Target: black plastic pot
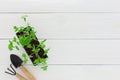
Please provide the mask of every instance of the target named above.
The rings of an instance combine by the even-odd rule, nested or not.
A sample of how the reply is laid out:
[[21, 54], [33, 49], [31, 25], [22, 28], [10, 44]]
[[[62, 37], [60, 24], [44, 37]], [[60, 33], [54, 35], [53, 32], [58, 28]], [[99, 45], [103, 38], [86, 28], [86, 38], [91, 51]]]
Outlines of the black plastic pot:
[[[33, 62], [37, 59], [39, 58], [37, 57], [43, 58], [47, 58], [48, 56], [44, 54], [44, 49], [43, 49], [40, 47], [39, 46], [40, 50], [38, 54], [40, 56], [36, 56], [32, 51], [33, 48], [29, 48], [26, 46], [24, 46], [24, 48], [26, 52], [28, 55], [29, 57], [31, 54], [32, 58], [30, 58], [33, 64], [35, 63]], [[31, 40], [30, 44], [35, 46], [36, 47], [40, 44], [37, 37], [36, 36], [35, 34], [36, 40], [32, 39], [34, 40]], [[26, 34], [27, 33], [21, 32], [17, 32], [16, 34], [19, 40], [20, 35], [21, 36], [30, 36]], [[26, 30], [26, 28], [23, 29]]]

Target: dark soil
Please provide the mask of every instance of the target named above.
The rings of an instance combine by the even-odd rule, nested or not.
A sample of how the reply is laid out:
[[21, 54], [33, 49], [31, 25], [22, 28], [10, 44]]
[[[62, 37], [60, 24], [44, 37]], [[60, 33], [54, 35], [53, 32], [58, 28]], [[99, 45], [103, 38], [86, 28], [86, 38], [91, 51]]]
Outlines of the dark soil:
[[[33, 48], [29, 48], [26, 46], [24, 46], [24, 48], [27, 54], [30, 56], [30, 55], [34, 57], [30, 58], [33, 64], [35, 63], [33, 63], [37, 58], [38, 60], [38, 56], [36, 56], [32, 51]], [[40, 50], [38, 54], [40, 58], [47, 58], [49, 56], [45, 55], [44, 54], [44, 49], [43, 49], [40, 47], [39, 46]], [[36, 36], [35, 34], [36, 40], [31, 40], [30, 44], [35, 46], [35, 47], [39, 45], [40, 44]], [[23, 36], [24, 35], [28, 36], [30, 35], [26, 35], [24, 32], [17, 32], [16, 34], [19, 39], [19, 36]]]

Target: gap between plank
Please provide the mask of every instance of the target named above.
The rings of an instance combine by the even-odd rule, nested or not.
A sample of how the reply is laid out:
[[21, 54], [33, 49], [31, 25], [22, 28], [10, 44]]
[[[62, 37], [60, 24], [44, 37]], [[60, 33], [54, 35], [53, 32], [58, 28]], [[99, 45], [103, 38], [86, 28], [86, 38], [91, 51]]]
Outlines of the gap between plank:
[[[53, 65], [58, 66], [120, 66], [120, 64], [48, 64], [46, 65], [50, 65], [53, 66], [51, 65], [55, 66]], [[25, 64], [28, 66], [33, 65], [31, 64]]]
[[98, 13], [102, 14], [100, 13], [104, 14], [108, 13], [107, 14], [109, 13], [110, 14], [120, 14], [120, 12], [0, 12], [0, 14], [48, 14], [61, 13], [86, 13], [91, 14], [89, 13], [93, 14], [93, 13], [97, 14], [95, 13], [100, 14]]
[[[120, 38], [80, 38], [78, 39], [68, 38], [64, 39], [66, 38], [43, 38], [39, 39], [38, 37], [38, 40], [46, 39], [49, 40], [120, 40]], [[0, 40], [12, 40], [14, 38], [0, 38]]]

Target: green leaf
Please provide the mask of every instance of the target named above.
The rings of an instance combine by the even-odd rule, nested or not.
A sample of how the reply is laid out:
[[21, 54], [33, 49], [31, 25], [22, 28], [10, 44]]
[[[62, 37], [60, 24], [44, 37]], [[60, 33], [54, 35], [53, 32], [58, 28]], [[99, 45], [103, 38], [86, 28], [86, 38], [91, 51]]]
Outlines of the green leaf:
[[36, 52], [34, 51], [36, 50], [34, 44], [33, 47], [32, 52]]
[[47, 62], [46, 63], [47, 59], [48, 58], [43, 58], [41, 59], [40, 59], [42, 64], [44, 64], [44, 66]]
[[47, 39], [43, 39], [45, 40], [41, 40], [40, 43], [41, 44], [45, 43]]
[[31, 40], [31, 39], [30, 35], [29, 37], [28, 35], [26, 38], [25, 36], [25, 42], [27, 46], [30, 42]]
[[44, 49], [46, 47], [44, 43], [46, 42], [46, 39], [45, 39], [41, 41], [39, 46]]
[[46, 48], [44, 54], [47, 54], [48, 53], [50, 49], [48, 48], [47, 50]]
[[19, 50], [19, 47], [17, 46], [14, 47], [18, 50]]
[[48, 66], [42, 66], [41, 69], [46, 70], [47, 70]]
[[20, 42], [23, 47], [25, 46], [25, 44], [24, 37], [22, 36], [20, 36], [19, 39]]
[[22, 55], [24, 64], [27, 64], [28, 60], [28, 56], [24, 53]]
[[21, 44], [17, 41], [16, 43], [19, 45]]
[[35, 35], [36, 32], [32, 29], [30, 32], [31, 34]]
[[40, 48], [39, 47], [35, 47], [33, 44], [33, 47], [32, 52], [36, 55], [34, 56], [38, 57], [38, 53], [40, 50]]
[[27, 64], [28, 60], [23, 60], [23, 63], [26, 64]]
[[36, 59], [33, 63], [36, 65], [40, 63], [39, 59]]
[[28, 56], [24, 53], [23, 52], [22, 57], [26, 58]]
[[28, 57], [33, 58], [33, 56], [31, 55]]
[[30, 26], [27, 26], [26, 28], [26, 32], [29, 32], [30, 30]]
[[11, 51], [12, 51], [14, 47], [12, 41], [9, 41], [8, 49]]
[[34, 53], [37, 58], [38, 56], [38, 51], [35, 51]]
[[41, 47], [43, 49], [47, 46], [43, 43], [38, 45], [40, 46], [38, 47]]
[[13, 42], [16, 42], [17, 40], [15, 36], [13, 39]]
[[31, 38], [35, 40], [36, 40], [35, 32], [36, 33], [34, 30], [31, 30], [30, 33]]
[[23, 15], [21, 18], [26, 22], [26, 17], [29, 17], [27, 15]]
[[28, 44], [27, 46], [28, 48], [32, 48], [31, 44]]
[[19, 30], [17, 31], [19, 32], [23, 32], [24, 28], [24, 27], [21, 26]]
[[29, 44], [31, 40], [31, 37], [29, 36], [25, 37], [21, 36], [20, 35], [19, 40], [23, 47], [24, 47], [24, 46]]
[[19, 30], [20, 29], [16, 26], [12, 27], [14, 28], [15, 32]]

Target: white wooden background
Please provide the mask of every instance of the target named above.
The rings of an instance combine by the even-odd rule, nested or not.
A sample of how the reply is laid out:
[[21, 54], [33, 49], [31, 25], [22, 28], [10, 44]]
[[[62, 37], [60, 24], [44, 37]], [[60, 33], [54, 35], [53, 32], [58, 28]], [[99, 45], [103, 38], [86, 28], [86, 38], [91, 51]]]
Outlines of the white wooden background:
[[[24, 24], [20, 17], [23, 15], [28, 15], [29, 17], [29, 22], [34, 26], [37, 31], [37, 37], [40, 39], [46, 38], [47, 40], [46, 45], [51, 48], [50, 52], [49, 53], [48, 66], [49, 66], [47, 71], [42, 71], [39, 66], [36, 67], [32, 66], [31, 62], [28, 62], [30, 63], [24, 66], [29, 69], [31, 73], [35, 76], [37, 80], [119, 80], [120, 78], [120, 0], [2, 0], [4, 1], [0, 1], [0, 55], [0, 80], [17, 80], [17, 78], [16, 77], [5, 74], [4, 72], [11, 62], [10, 61], [9, 56], [13, 53], [19, 55], [25, 50], [21, 49], [18, 53], [18, 51], [14, 51], [10, 52], [7, 47], [8, 43], [8, 42], [15, 34], [13, 30], [12, 26]], [[23, 73], [18, 69], [17, 71], [23, 75]]]

